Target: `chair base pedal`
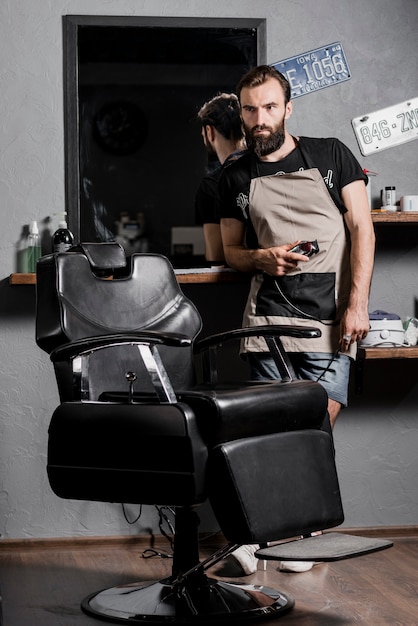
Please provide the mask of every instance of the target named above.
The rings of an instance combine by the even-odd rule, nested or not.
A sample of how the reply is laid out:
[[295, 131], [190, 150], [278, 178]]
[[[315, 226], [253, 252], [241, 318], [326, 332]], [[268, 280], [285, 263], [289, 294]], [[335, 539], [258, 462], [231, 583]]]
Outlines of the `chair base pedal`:
[[291, 541], [274, 545], [260, 549], [255, 554], [256, 557], [263, 560], [298, 561], [335, 561], [359, 556], [388, 548], [394, 545], [392, 541], [374, 538], [369, 538], [336, 532], [330, 532], [306, 538]]

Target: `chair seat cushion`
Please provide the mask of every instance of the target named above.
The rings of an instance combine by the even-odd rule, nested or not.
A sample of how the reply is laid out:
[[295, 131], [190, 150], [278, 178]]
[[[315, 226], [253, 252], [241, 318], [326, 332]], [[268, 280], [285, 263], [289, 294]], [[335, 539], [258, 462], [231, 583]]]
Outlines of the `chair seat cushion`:
[[245, 384], [220, 385], [215, 388], [203, 385], [195, 388], [191, 391], [178, 392], [179, 399], [190, 406], [197, 417], [199, 428], [205, 440], [210, 445], [242, 438], [287, 431], [321, 428], [327, 415], [327, 394], [319, 383], [302, 380], [285, 383], [273, 381], [263, 383], [250, 381]]

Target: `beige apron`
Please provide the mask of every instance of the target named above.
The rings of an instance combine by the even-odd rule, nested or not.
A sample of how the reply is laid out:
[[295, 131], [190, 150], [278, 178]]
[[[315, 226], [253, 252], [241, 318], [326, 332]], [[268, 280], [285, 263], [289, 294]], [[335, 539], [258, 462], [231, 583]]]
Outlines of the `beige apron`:
[[[315, 327], [321, 329], [322, 337], [314, 339], [302, 339], [286, 337], [282, 339], [285, 349], [290, 352], [323, 352], [334, 353], [339, 346], [340, 330], [339, 323], [347, 305], [351, 284], [348, 238], [342, 215], [332, 200], [321, 174], [317, 168], [286, 174], [281, 174], [252, 178], [249, 197], [249, 213], [260, 247], [265, 248], [287, 244], [299, 240], [318, 240], [319, 253], [311, 257], [307, 263], [301, 262], [295, 270], [283, 277], [272, 277], [259, 272], [253, 276], [243, 320], [243, 326], [253, 326], [269, 324], [286, 324]], [[267, 352], [263, 338], [249, 338], [243, 345], [244, 351]], [[356, 345], [350, 347], [349, 356], [355, 356]]]

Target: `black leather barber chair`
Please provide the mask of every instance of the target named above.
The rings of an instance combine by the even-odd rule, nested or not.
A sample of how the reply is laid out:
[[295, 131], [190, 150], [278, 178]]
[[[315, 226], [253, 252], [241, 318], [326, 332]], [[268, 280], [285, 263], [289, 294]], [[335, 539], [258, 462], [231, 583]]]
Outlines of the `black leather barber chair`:
[[[97, 618], [120, 623], [185, 624], [211, 624], [238, 623], [281, 615], [294, 605], [291, 597], [268, 587], [215, 580], [207, 575], [206, 570], [241, 544], [276, 542], [263, 550], [262, 558], [293, 558], [288, 555], [275, 555], [281, 540], [309, 535], [313, 530], [334, 528], [344, 520], [330, 434], [321, 430], [326, 416], [327, 396], [318, 383], [294, 380], [280, 341], [282, 335], [318, 336], [319, 330], [278, 327], [239, 330], [198, 341], [202, 321], [195, 307], [182, 293], [168, 259], [160, 255], [136, 254], [127, 260], [116, 244], [87, 244], [66, 253], [42, 257], [37, 267], [37, 344], [52, 356], [61, 402], [52, 417], [49, 430], [47, 471], [52, 489], [61, 498], [139, 504], [168, 505], [175, 508], [175, 531], [172, 575], [162, 581], [140, 582], [95, 592], [82, 601], [82, 610]], [[264, 335], [283, 375], [284, 382], [217, 383], [215, 349], [219, 344], [256, 332]], [[199, 562], [198, 509], [208, 498], [228, 545], [206, 561]], [[196, 381], [195, 364], [197, 354], [203, 354], [204, 380]], [[326, 553], [316, 548], [314, 557], [324, 561], [342, 557]], [[305, 543], [301, 541], [281, 542], [284, 550]]]

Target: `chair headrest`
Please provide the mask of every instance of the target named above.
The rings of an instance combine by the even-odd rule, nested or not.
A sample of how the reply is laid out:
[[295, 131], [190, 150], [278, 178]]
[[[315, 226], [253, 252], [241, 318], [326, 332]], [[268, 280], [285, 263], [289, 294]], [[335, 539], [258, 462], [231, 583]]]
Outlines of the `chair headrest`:
[[89, 263], [93, 270], [104, 270], [117, 269], [125, 267], [127, 263], [124, 249], [121, 245], [115, 242], [102, 242], [100, 243], [81, 243], [71, 248], [71, 251], [82, 251], [88, 259]]

